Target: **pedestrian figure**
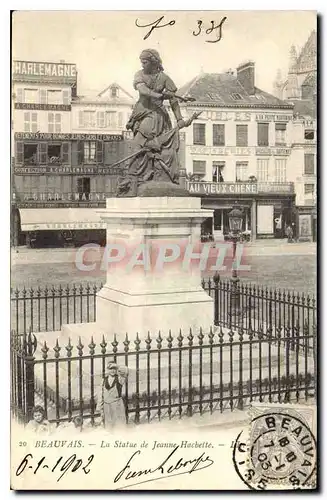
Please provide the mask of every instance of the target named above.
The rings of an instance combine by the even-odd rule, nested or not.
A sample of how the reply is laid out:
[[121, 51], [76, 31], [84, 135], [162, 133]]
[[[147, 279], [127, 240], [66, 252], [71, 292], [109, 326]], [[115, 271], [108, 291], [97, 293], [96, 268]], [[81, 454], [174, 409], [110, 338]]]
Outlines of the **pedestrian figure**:
[[97, 398], [97, 406], [96, 411], [101, 413], [101, 420], [104, 427], [108, 429], [118, 425], [125, 424], [126, 422], [126, 414], [125, 405], [122, 396], [122, 390], [127, 380], [128, 374], [128, 368], [119, 366], [115, 363], [109, 362], [107, 366], [107, 371], [103, 379]]
[[39, 405], [38, 405], [33, 408], [33, 417], [28, 423], [26, 427], [26, 429], [36, 433], [40, 433], [51, 432], [52, 428], [53, 427], [45, 417], [45, 411], [43, 407]]
[[286, 235], [288, 239], [288, 243], [292, 243], [293, 241], [293, 231], [291, 227], [291, 226], [288, 225], [286, 229]]

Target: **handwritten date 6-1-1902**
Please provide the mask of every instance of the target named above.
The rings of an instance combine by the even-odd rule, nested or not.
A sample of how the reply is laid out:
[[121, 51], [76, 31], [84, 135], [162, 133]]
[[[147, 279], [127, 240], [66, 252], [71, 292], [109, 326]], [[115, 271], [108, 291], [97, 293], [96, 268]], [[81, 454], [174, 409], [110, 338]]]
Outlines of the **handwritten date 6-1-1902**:
[[16, 476], [20, 476], [25, 471], [29, 470], [35, 475], [39, 470], [46, 469], [52, 473], [60, 474], [56, 481], [59, 482], [62, 477], [69, 471], [73, 473], [79, 470], [84, 472], [84, 474], [89, 474], [90, 470], [90, 466], [94, 458], [93, 454], [86, 459], [86, 463], [83, 463], [82, 459], [77, 458], [76, 454], [72, 455], [66, 459], [62, 456], [57, 459], [54, 463], [47, 462], [45, 455], [38, 461], [31, 453], [27, 453], [18, 466], [16, 470]]

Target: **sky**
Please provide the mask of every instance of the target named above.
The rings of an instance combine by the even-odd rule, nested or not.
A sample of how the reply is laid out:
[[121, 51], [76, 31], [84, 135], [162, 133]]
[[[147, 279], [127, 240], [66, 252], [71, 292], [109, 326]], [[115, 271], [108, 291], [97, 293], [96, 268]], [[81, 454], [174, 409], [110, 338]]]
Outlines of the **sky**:
[[[178, 88], [202, 72], [217, 73], [233, 69], [246, 60], [255, 61], [256, 86], [271, 93], [278, 68], [282, 70], [283, 75], [287, 75], [290, 48], [293, 43], [299, 52], [312, 30], [316, 28], [316, 13], [312, 11], [142, 11], [20, 11], [13, 14], [12, 43], [12, 55], [14, 59], [36, 61], [58, 62], [62, 60], [71, 63], [76, 63], [78, 72], [78, 93], [82, 95], [96, 91], [101, 91], [114, 81], [121, 85], [126, 91], [133, 93], [133, 74], [140, 68], [139, 57], [141, 50], [148, 48], [156, 48], [160, 53], [165, 71], [174, 81]], [[211, 20], [217, 25], [226, 17], [222, 25], [220, 40], [214, 43], [206, 41], [217, 39], [216, 31], [206, 35], [205, 30], [211, 27]], [[160, 25], [172, 23], [164, 27], [155, 28], [147, 39], [143, 39], [152, 27], [137, 27], [136, 22], [142, 26], [155, 22], [163, 16]], [[192, 35], [199, 32], [198, 20], [202, 20], [202, 32], [197, 36]]]

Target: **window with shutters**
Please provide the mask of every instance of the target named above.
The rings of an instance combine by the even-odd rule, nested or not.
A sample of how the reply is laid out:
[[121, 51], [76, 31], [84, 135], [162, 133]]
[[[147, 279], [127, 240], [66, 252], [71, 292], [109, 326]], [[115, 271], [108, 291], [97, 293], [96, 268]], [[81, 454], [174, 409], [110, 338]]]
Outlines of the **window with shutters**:
[[98, 111], [97, 114], [97, 127], [100, 128], [104, 128], [105, 126], [105, 112], [103, 111]]
[[24, 102], [27, 103], [34, 103], [34, 104], [38, 103], [38, 89], [33, 89], [25, 88], [24, 91]]
[[107, 111], [105, 117], [105, 127], [108, 128], [116, 128], [117, 126], [117, 112], [113, 111]]
[[16, 91], [16, 102], [21, 103], [25, 102], [24, 101], [24, 89], [22, 88], [17, 88]]
[[39, 163], [43, 164], [47, 164], [48, 160], [48, 144], [45, 142], [40, 142], [38, 146], [38, 157]]
[[61, 162], [61, 144], [49, 143], [48, 146], [48, 163], [53, 164], [60, 164]]
[[275, 159], [275, 182], [279, 182], [282, 183], [286, 182], [286, 159]]
[[275, 126], [275, 145], [285, 145], [286, 143], [286, 123], [276, 123]]
[[242, 181], [246, 181], [248, 178], [248, 162], [238, 161], [236, 163], [236, 182]]
[[62, 163], [66, 164], [71, 163], [70, 158], [70, 143], [66, 142], [63, 142], [62, 145]]
[[84, 128], [84, 113], [81, 109], [78, 113], [78, 127], [80, 128]]
[[223, 170], [225, 166], [225, 161], [213, 161], [212, 164], [212, 182], [218, 183], [219, 182], [224, 182], [223, 171]]
[[36, 144], [25, 143], [24, 146], [24, 164], [31, 165], [33, 165], [37, 163], [38, 157], [37, 159], [38, 149], [38, 145]]
[[194, 160], [193, 161], [193, 174], [200, 175], [205, 175], [206, 173], [206, 161]]
[[258, 140], [258, 146], [268, 146], [269, 144], [269, 123], [259, 123], [257, 124]]
[[315, 186], [314, 184], [304, 184], [304, 194], [307, 195], [312, 195], [314, 194], [314, 190]]
[[118, 126], [119, 128], [123, 127], [123, 114], [122, 112], [118, 112]]
[[305, 154], [304, 157], [304, 175], [314, 175], [315, 171], [315, 164], [314, 166], [315, 160], [315, 155], [313, 154]]
[[96, 141], [87, 141], [85, 142], [84, 143], [84, 161], [85, 163], [90, 162], [95, 162], [96, 160], [96, 150], [97, 152], [96, 145]]
[[96, 146], [96, 159], [97, 163], [103, 163], [103, 141], [97, 141]]
[[239, 147], [247, 147], [248, 145], [248, 126], [243, 124], [237, 124], [236, 127], [236, 146]]
[[48, 113], [48, 132], [51, 133], [60, 133], [61, 131], [61, 114], [59, 113]]
[[37, 117], [37, 113], [31, 112], [24, 112], [24, 132], [34, 132], [34, 133], [38, 131]]
[[70, 90], [66, 89], [67, 90], [63, 90], [63, 103], [64, 105], [68, 105], [71, 104], [71, 94]]
[[77, 178], [77, 192], [80, 194], [90, 194], [90, 177], [84, 177], [80, 178]]
[[260, 182], [266, 182], [269, 180], [268, 179], [269, 159], [257, 159], [257, 180]]
[[213, 146], [225, 146], [225, 125], [223, 124], [213, 124]]
[[22, 164], [24, 161], [24, 143], [22, 142], [16, 142], [16, 146], [15, 161], [16, 164]]
[[50, 104], [62, 104], [62, 91], [60, 90], [47, 90], [47, 103]]
[[46, 89], [40, 89], [39, 93], [40, 103], [41, 104], [47, 104], [47, 94]]
[[196, 145], [205, 145], [206, 143], [206, 133], [205, 124], [194, 123], [193, 126], [193, 144]]

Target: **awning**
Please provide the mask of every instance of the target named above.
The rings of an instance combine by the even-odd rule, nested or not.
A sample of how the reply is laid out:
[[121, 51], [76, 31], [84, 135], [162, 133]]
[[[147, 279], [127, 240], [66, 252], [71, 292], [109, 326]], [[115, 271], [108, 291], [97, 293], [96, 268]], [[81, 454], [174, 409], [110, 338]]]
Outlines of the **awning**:
[[105, 229], [106, 225], [100, 218], [99, 214], [97, 213], [98, 209], [88, 208], [55, 208], [51, 209], [20, 209], [21, 227], [21, 231], [54, 230], [61, 230], [66, 229], [70, 230], [87, 229]]

